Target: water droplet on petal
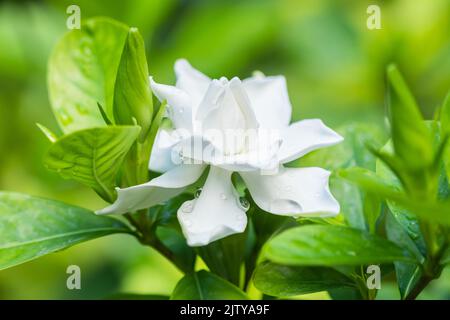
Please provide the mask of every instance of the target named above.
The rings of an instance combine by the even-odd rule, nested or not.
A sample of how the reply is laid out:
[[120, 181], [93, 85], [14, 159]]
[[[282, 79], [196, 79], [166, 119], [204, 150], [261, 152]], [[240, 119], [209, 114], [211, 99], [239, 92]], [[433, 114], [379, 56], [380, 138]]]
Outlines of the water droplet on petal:
[[223, 192], [222, 194], [221, 192], [220, 197], [222, 200], [226, 200], [227, 198], [227, 197]]
[[201, 194], [202, 190], [202, 188], [198, 188], [195, 192], [194, 194], [195, 198], [199, 198]]
[[192, 226], [192, 222], [189, 220], [185, 220], [184, 222], [185, 226], [189, 228], [190, 227]]
[[244, 197], [240, 197], [239, 200], [239, 204], [241, 208], [245, 211], [246, 211], [250, 208], [250, 204], [248, 200]]
[[181, 210], [182, 212], [186, 214], [187, 213], [191, 213], [193, 210], [193, 206], [192, 202], [186, 202], [182, 205]]
[[184, 113], [184, 107], [180, 107], [178, 110], [178, 111], [180, 114]]

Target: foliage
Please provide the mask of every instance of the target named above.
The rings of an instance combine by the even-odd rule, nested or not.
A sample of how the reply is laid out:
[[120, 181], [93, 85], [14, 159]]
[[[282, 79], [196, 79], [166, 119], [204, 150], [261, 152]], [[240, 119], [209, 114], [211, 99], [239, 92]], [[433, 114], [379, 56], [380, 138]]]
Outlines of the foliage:
[[[193, 194], [188, 192], [150, 209], [126, 214], [127, 221], [94, 215], [91, 211], [56, 201], [7, 192], [0, 193], [0, 269], [5, 269], [92, 239], [116, 233], [132, 234], [142, 244], [151, 246], [181, 271], [183, 277], [170, 295], [170, 299], [242, 299], [272, 296], [279, 298], [326, 291], [334, 298], [342, 291], [363, 299], [376, 299], [377, 290], [367, 288], [367, 265], [381, 265], [383, 278], [393, 267], [401, 299], [415, 299], [433, 279], [438, 279], [449, 260], [450, 205], [449, 201], [450, 149], [447, 145], [450, 128], [450, 94], [443, 102], [432, 121], [425, 121], [417, 102], [396, 66], [387, 67], [389, 133], [383, 131], [379, 122], [357, 122], [341, 126], [337, 131], [345, 137], [343, 144], [311, 153], [289, 166], [319, 166], [332, 170], [331, 189], [341, 205], [341, 216], [326, 219], [306, 218], [297, 219], [270, 215], [256, 207], [250, 196], [249, 225], [245, 233], [227, 238], [195, 250], [187, 245], [176, 219], [177, 208]], [[242, 73], [259, 66], [270, 51], [263, 49], [279, 42], [284, 51], [280, 53], [288, 77], [304, 72], [304, 78], [293, 82], [291, 91], [310, 92], [317, 90], [317, 80], [323, 81], [316, 98], [306, 97], [306, 116], [315, 115], [330, 100], [333, 107], [358, 105], [362, 101], [378, 104], [382, 85], [377, 76], [367, 85], [379, 94], [359, 89], [357, 68], [351, 68], [350, 60], [366, 62], [361, 55], [349, 54], [348, 45], [361, 35], [348, 33], [349, 23], [341, 13], [316, 17], [304, 15], [302, 24], [293, 16], [306, 10], [296, 10], [271, 1], [224, 7], [222, 3], [188, 7], [186, 18], [172, 28], [167, 42], [150, 50], [148, 66], [144, 41], [148, 39], [147, 49], [162, 38], [155, 27], [176, 5], [174, 1], [136, 1], [131, 6], [108, 5], [108, 14], [139, 26], [144, 37], [135, 29], [108, 18], [83, 19], [82, 29], [67, 32], [55, 46], [48, 65], [48, 87], [51, 106], [60, 130], [51, 130], [38, 125], [51, 142], [43, 160], [46, 167], [73, 182], [64, 182], [72, 194], [78, 183], [91, 188], [105, 201], [114, 202], [116, 187], [125, 187], [149, 181], [148, 163], [154, 140], [165, 111], [165, 106], [154, 104], [148, 81], [148, 69], [164, 78], [174, 59], [182, 55], [215, 74]], [[444, 49], [436, 58], [420, 54], [418, 65], [439, 65], [414, 73], [412, 67], [401, 66], [418, 89], [423, 83], [418, 102], [428, 97], [433, 103], [448, 86], [444, 75], [450, 64], [439, 57], [447, 55]], [[9, 52], [0, 52], [0, 70], [15, 79], [7, 85], [22, 82], [30, 68], [18, 59], [13, 72], [7, 64], [15, 57]], [[325, 41], [328, 36], [342, 44], [334, 48], [333, 55], [316, 55], [318, 45], [305, 30], [304, 23], [315, 26], [315, 38]], [[0, 150], [15, 150], [3, 141], [3, 133], [21, 131], [5, 121], [0, 107]], [[124, 294], [114, 296], [121, 299], [166, 299], [168, 296]], [[329, 114], [330, 121], [352, 115], [356, 108], [350, 108]], [[376, 74], [386, 61], [385, 57], [372, 64], [363, 74]], [[396, 53], [401, 61], [409, 61], [412, 44], [405, 42], [405, 52]], [[372, 54], [373, 45], [362, 44], [360, 50]], [[90, 1], [81, 1], [89, 12], [96, 12]], [[324, 23], [334, 30], [334, 35], [324, 34]], [[331, 62], [335, 56], [342, 57], [340, 67]], [[340, 96], [343, 86], [357, 88]], [[37, 53], [28, 63], [39, 64], [34, 60], [46, 55]], [[268, 64], [268, 71], [277, 70], [280, 66]], [[2, 100], [14, 103], [14, 98], [0, 96]], [[49, 117], [38, 121], [52, 125]], [[34, 122], [38, 119], [29, 111], [29, 118]], [[304, 59], [291, 59], [304, 52]], [[30, 40], [27, 54], [34, 51]], [[205, 43], [210, 43], [210, 50], [205, 50]], [[299, 101], [295, 92], [293, 104]], [[7, 43], [8, 36], [0, 40]]]

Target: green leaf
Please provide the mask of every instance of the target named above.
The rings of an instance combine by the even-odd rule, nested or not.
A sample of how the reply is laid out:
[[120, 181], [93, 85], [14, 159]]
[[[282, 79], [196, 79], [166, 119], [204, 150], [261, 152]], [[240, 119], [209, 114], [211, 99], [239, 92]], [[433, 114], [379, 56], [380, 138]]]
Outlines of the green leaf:
[[114, 190], [116, 177], [125, 156], [139, 134], [140, 128], [136, 126], [109, 126], [107, 127], [86, 129], [72, 133], [63, 137], [51, 145], [44, 159], [45, 165], [51, 170], [58, 172], [63, 178], [75, 180], [92, 188], [106, 201], [113, 202], [115, 197]]
[[50, 101], [55, 115], [62, 130], [67, 133], [82, 129], [101, 126], [105, 125], [97, 106], [97, 102], [105, 107], [108, 117], [112, 120], [114, 85], [119, 64], [129, 27], [110, 19], [104, 18], [94, 18], [86, 21], [79, 30], [72, 30], [65, 35], [56, 46], [50, 58], [48, 68], [48, 84]]
[[67, 248], [75, 244], [114, 233], [131, 233], [130, 229], [124, 224], [116, 219], [96, 215], [91, 211], [59, 202], [16, 193], [0, 192], [0, 270], [14, 266], [37, 258], [41, 256]]
[[[420, 264], [417, 263], [394, 262], [398, 286], [402, 300], [409, 294], [411, 289], [415, 287], [415, 286], [422, 276], [422, 268]], [[406, 248], [416, 256], [417, 261], [421, 262], [425, 259], [422, 254], [416, 246], [416, 245], [402, 226], [392, 214], [388, 214], [386, 218], [386, 231], [388, 239], [398, 245], [398, 246]]]
[[144, 141], [151, 124], [153, 111], [152, 94], [150, 89], [148, 69], [145, 53], [145, 47], [143, 39], [136, 28], [130, 28], [127, 37], [121, 58], [114, 89], [114, 117], [117, 124], [133, 124], [133, 118], [142, 128], [140, 142]]
[[179, 281], [174, 290], [171, 297], [171, 300], [246, 300], [249, 298], [240, 289], [223, 279], [209, 272], [203, 270], [189, 275], [187, 275]]
[[213, 242], [205, 246], [197, 248], [197, 252], [211, 271], [234, 284], [235, 285], [239, 286], [240, 282], [241, 267], [245, 257], [245, 246], [247, 235], [246, 231], [242, 233], [235, 234]]
[[308, 225], [290, 229], [277, 236], [267, 243], [265, 250], [265, 254], [268, 259], [276, 263], [287, 265], [308, 266], [322, 266], [349, 265], [374, 264], [396, 261], [415, 261], [410, 255], [390, 241], [357, 229], [331, 225]]
[[173, 261], [183, 272], [188, 273], [193, 271], [195, 266], [195, 262], [196, 256], [195, 252], [193, 248], [188, 246], [185, 238], [180, 231], [172, 228], [159, 226], [156, 230], [156, 234], [158, 238], [173, 254]]
[[272, 263], [264, 263], [259, 265], [256, 269], [253, 281], [257, 289], [268, 295], [284, 297], [312, 293], [322, 291], [326, 291], [332, 289], [346, 287], [355, 287], [355, 283], [350, 279], [339, 272], [331, 268], [321, 267], [299, 267], [285, 266]]
[[391, 120], [391, 127], [393, 143], [396, 155], [400, 157], [405, 165], [411, 168], [417, 168], [425, 166], [431, 163], [433, 159], [433, 151], [430, 134], [424, 123], [420, 110], [407, 86], [407, 85], [399, 71], [395, 65], [390, 65], [387, 70], [387, 74], [389, 85], [389, 104]]

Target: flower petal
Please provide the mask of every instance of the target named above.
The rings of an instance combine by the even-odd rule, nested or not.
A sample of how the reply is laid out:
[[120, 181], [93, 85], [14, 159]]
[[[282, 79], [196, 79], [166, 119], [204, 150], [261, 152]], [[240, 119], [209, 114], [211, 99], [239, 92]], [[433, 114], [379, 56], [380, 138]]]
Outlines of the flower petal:
[[185, 187], [196, 182], [203, 172], [206, 166], [202, 165], [181, 165], [170, 170], [158, 177], [146, 183], [122, 189], [117, 188], [118, 197], [112, 205], [96, 212], [98, 214], [121, 214], [147, 208], [167, 200], [181, 193]]
[[285, 76], [271, 76], [267, 77], [256, 76], [243, 80], [243, 86], [247, 93], [259, 124], [263, 127], [266, 128], [280, 129], [288, 126], [291, 118], [292, 107], [289, 99]]
[[210, 85], [201, 103], [195, 116], [195, 119], [203, 122], [203, 129], [217, 129], [221, 130], [230, 129], [250, 129], [258, 127], [255, 114], [250, 104], [250, 100], [242, 86], [242, 82], [236, 77], [229, 81], [224, 78], [220, 80], [213, 80]]
[[173, 121], [175, 128], [181, 128], [192, 129], [192, 101], [190, 97], [187, 93], [180, 89], [174, 86], [159, 84], [154, 81], [152, 77], [150, 77], [150, 82], [151, 88], [153, 92], [160, 102], [167, 100], [167, 107], [169, 118]]
[[177, 79], [176, 83], [176, 87], [184, 91], [191, 97], [193, 105], [198, 105], [201, 101], [206, 92], [211, 81], [211, 79], [196, 69], [191, 66], [187, 60], [183, 59], [180, 59], [175, 62], [175, 72]]
[[292, 124], [287, 128], [283, 130], [281, 135], [282, 139], [282, 143], [278, 155], [280, 163], [286, 163], [296, 159], [316, 149], [333, 145], [340, 142], [344, 139], [333, 130], [324, 125], [320, 119], [309, 119], [296, 122]]
[[151, 154], [149, 165], [149, 169], [153, 171], [162, 173], [167, 171], [173, 168], [176, 164], [172, 160], [173, 148], [180, 140], [168, 131], [163, 129], [159, 130], [154, 142]]
[[241, 207], [239, 197], [232, 184], [231, 179], [232, 172], [215, 167], [211, 167], [207, 180], [198, 199], [191, 200], [184, 203], [178, 211], [178, 219], [188, 243], [191, 246], [201, 246], [206, 245], [213, 241], [220, 239], [232, 234], [239, 233], [244, 231], [247, 223], [247, 217], [245, 212], [248, 208]]
[[340, 209], [339, 204], [330, 192], [328, 185], [329, 171], [317, 167], [303, 168], [288, 168], [280, 167], [278, 174], [272, 175], [263, 175], [253, 172], [244, 172], [240, 173], [246, 184], [256, 204], [262, 209], [273, 214], [295, 216], [333, 216], [339, 213]]

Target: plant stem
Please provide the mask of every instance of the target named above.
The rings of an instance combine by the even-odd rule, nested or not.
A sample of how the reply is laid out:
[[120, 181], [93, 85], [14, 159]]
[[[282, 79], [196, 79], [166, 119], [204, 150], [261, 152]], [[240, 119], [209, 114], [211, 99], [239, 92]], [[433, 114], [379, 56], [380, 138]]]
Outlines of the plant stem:
[[434, 278], [424, 275], [426, 276], [422, 276], [419, 281], [416, 285], [408, 294], [405, 298], [405, 300], [415, 300], [419, 294], [423, 291]]

